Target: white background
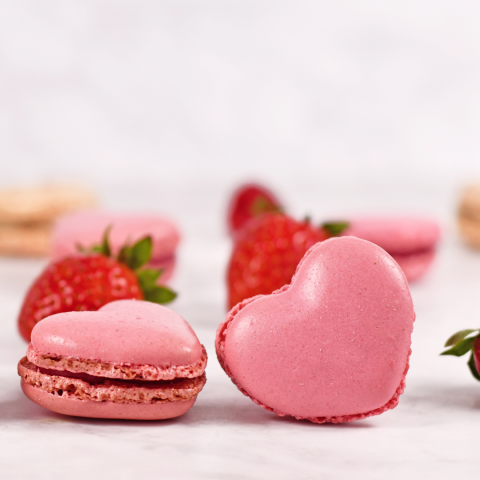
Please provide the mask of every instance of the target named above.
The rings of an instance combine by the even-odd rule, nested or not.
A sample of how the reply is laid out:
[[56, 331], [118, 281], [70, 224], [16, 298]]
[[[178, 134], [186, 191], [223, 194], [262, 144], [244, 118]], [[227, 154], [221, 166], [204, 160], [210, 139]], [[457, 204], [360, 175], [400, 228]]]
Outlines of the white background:
[[2, 2], [0, 6], [1, 183], [72, 178], [93, 182], [100, 187], [126, 184], [181, 188], [186, 181], [235, 184], [239, 177], [254, 175], [274, 180], [281, 185], [302, 183], [323, 187], [333, 184], [340, 188], [365, 181], [388, 182], [407, 188], [419, 181], [446, 184], [480, 174], [478, 132], [480, 124], [480, 58], [479, 7], [476, 1], [329, 2], [315, 1], [97, 1]]
[[[134, 1], [20, 1], [0, 2], [0, 186], [53, 181], [77, 181], [93, 187], [107, 208], [162, 211], [177, 219], [184, 235], [178, 272], [173, 282], [181, 296], [173, 307], [192, 323], [210, 353], [209, 380], [194, 409], [179, 421], [145, 424], [68, 419], [47, 413], [29, 402], [20, 394], [14, 366], [26, 348], [16, 333], [15, 318], [26, 288], [42, 267], [42, 262], [6, 259], [0, 261], [0, 466], [5, 478], [50, 478], [68, 473], [69, 478], [101, 477], [112, 478], [388, 478], [474, 478], [479, 469], [478, 440], [480, 386], [470, 377], [463, 360], [437, 357], [444, 339], [458, 329], [479, 326], [480, 257], [462, 246], [456, 236], [453, 222], [458, 191], [464, 183], [480, 176], [480, 5], [473, 1]], [[429, 276], [411, 288], [418, 316], [414, 334], [414, 351], [407, 392], [397, 409], [374, 419], [336, 427], [281, 420], [259, 409], [235, 390], [217, 364], [213, 348], [214, 330], [223, 317], [225, 292], [223, 276], [231, 245], [223, 232], [227, 196], [240, 181], [261, 179], [277, 190], [295, 216], [311, 213], [316, 221], [337, 214], [388, 212], [424, 213], [439, 219], [444, 233], [437, 264]]]

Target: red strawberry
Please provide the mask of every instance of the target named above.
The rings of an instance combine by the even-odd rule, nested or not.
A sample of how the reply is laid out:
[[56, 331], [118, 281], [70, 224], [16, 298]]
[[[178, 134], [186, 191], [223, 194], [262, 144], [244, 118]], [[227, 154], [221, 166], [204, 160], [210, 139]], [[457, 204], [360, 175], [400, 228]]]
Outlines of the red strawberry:
[[279, 212], [283, 211], [280, 203], [274, 194], [266, 188], [257, 184], [245, 184], [238, 188], [233, 194], [229, 205], [227, 222], [230, 234], [234, 237], [250, 219], [257, 217], [265, 213]]
[[466, 329], [468, 330], [463, 330], [456, 333], [449, 338], [445, 344], [445, 347], [450, 347], [449, 349], [441, 353], [441, 355], [445, 355], [462, 356], [469, 352], [470, 352], [470, 358], [469, 356], [468, 366], [473, 376], [480, 381], [480, 329]]
[[156, 285], [157, 280], [161, 274], [160, 270], [140, 269], [150, 258], [152, 241], [150, 237], [144, 238], [131, 247], [123, 247], [118, 259], [110, 257], [110, 250], [106, 232], [102, 247], [96, 247], [89, 253], [68, 256], [49, 265], [35, 281], [28, 291], [19, 315], [18, 324], [21, 335], [25, 340], [30, 341], [31, 333], [34, 326], [45, 317], [58, 313], [72, 311], [97, 310], [104, 305], [115, 300], [126, 299], [143, 299], [158, 303], [166, 303], [174, 299], [176, 294], [166, 287]]
[[314, 228], [308, 221], [298, 222], [290, 217], [277, 214], [266, 214], [249, 222], [241, 232], [235, 244], [227, 272], [228, 294], [228, 305], [230, 309], [244, 299], [260, 294], [269, 294], [290, 282], [298, 264], [308, 249], [316, 243], [324, 240], [328, 237], [323, 230]]

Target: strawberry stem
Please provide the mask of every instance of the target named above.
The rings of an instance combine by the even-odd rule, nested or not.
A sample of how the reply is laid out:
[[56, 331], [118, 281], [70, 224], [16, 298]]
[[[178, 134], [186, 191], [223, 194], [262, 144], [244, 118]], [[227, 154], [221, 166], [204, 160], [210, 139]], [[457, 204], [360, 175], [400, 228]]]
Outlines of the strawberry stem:
[[283, 208], [279, 205], [274, 204], [271, 200], [264, 196], [260, 195], [253, 201], [250, 207], [250, 211], [251, 215], [255, 217], [260, 215], [264, 213], [283, 213]]
[[101, 254], [105, 256], [110, 257], [111, 255], [111, 250], [109, 242], [109, 234], [112, 228], [112, 225], [109, 225], [106, 229], [103, 235], [102, 242], [100, 245], [96, 245], [92, 247], [91, 252], [93, 252]]
[[343, 231], [349, 227], [350, 223], [346, 221], [339, 221], [335, 222], [325, 222], [319, 227], [324, 230], [325, 230], [329, 237], [332, 237], [340, 235]]

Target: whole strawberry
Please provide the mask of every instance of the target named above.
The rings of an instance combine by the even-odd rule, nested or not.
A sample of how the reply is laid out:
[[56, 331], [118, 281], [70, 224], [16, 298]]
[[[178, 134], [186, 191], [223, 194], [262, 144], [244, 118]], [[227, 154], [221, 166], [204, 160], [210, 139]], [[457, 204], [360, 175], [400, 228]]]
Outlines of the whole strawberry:
[[324, 230], [312, 226], [309, 221], [299, 222], [285, 215], [275, 214], [265, 214], [249, 222], [240, 233], [235, 244], [228, 268], [227, 276], [228, 294], [228, 305], [230, 309], [244, 299], [260, 294], [268, 294], [290, 282], [298, 264], [308, 249], [316, 243], [325, 240], [327, 236]]
[[232, 237], [236, 237], [238, 233], [248, 221], [265, 213], [277, 213], [283, 211], [279, 201], [273, 193], [265, 187], [257, 184], [250, 183], [241, 186], [235, 191], [231, 198], [228, 211], [227, 220], [229, 231]]
[[157, 281], [161, 274], [161, 270], [145, 269], [140, 268], [149, 261], [152, 248], [152, 242], [150, 237], [143, 238], [131, 247], [125, 246], [120, 252], [117, 258], [112, 258], [108, 240], [108, 230], [102, 245], [82, 254], [68, 256], [49, 265], [35, 281], [28, 291], [19, 315], [18, 324], [21, 335], [25, 340], [30, 341], [31, 333], [34, 326], [45, 317], [58, 313], [73, 311], [94, 311], [115, 300], [126, 299], [143, 299], [158, 303], [167, 303], [175, 298], [176, 294], [166, 287], [157, 285]]
[[480, 329], [468, 329], [457, 332], [448, 339], [444, 346], [449, 348], [440, 354], [443, 355], [451, 355], [459, 357], [464, 355], [470, 352], [469, 360], [467, 364], [473, 377], [480, 381]]

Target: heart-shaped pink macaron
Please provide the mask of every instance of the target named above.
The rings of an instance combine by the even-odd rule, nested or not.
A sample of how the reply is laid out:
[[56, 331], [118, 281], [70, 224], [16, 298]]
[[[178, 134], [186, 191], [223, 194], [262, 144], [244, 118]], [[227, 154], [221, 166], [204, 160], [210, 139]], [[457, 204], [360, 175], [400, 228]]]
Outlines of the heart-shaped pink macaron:
[[206, 352], [188, 323], [179, 315], [165, 307], [145, 301], [121, 300], [106, 305], [96, 312], [72, 312], [56, 314], [46, 318], [35, 326], [32, 333], [32, 341], [27, 350], [27, 356], [20, 360], [18, 370], [22, 380], [22, 389], [29, 398], [40, 405], [56, 412], [75, 416], [148, 420], [171, 418], [181, 415], [191, 408], [205, 383]]
[[231, 310], [217, 332], [216, 345], [217, 355], [222, 366], [240, 390], [257, 404], [280, 415], [289, 415], [319, 423], [350, 421], [381, 413], [396, 406], [404, 389], [415, 313], [406, 278], [396, 262], [381, 248], [367, 241], [352, 237], [341, 237], [318, 243], [307, 252], [290, 284], [270, 295], [253, 297], [239, 304]]

